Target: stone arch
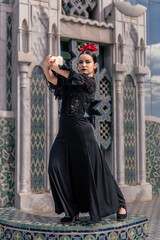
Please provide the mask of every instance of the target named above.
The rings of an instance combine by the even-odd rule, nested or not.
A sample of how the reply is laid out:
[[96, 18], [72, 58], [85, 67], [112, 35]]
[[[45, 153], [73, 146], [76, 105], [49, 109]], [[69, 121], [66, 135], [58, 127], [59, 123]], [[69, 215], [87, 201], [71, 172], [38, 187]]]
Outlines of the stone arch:
[[45, 77], [43, 71], [43, 69], [39, 66], [35, 66], [32, 72], [31, 83], [31, 90], [30, 88], [31, 96], [31, 191], [33, 192], [40, 193], [45, 192], [46, 188], [46, 140], [45, 142], [46, 136], [46, 125], [45, 121], [46, 109], [46, 86]]
[[118, 63], [122, 64], [123, 62], [122, 55], [123, 57], [123, 51], [122, 53], [123, 49], [122, 47], [123, 41], [121, 34], [119, 34], [118, 37]]
[[58, 32], [57, 27], [55, 23], [52, 25], [51, 34], [52, 32], [52, 51], [56, 56], [57, 54], [56, 50], [57, 51], [56, 45], [57, 47], [57, 30]]
[[22, 22], [21, 29], [22, 27], [22, 51], [26, 53], [27, 51], [28, 53], [28, 26], [27, 21], [25, 18]]
[[52, 25], [52, 33], [55, 37], [57, 33], [57, 27], [55, 23]]
[[143, 38], [141, 38], [140, 41], [140, 64], [141, 66], [145, 66], [145, 56], [144, 52], [145, 48], [145, 44]]
[[123, 113], [124, 121], [124, 151], [125, 171], [125, 183], [131, 185], [135, 185], [137, 180], [136, 177], [136, 127], [136, 88], [135, 88], [133, 79], [131, 75], [127, 75], [124, 81], [123, 99], [124, 109]]

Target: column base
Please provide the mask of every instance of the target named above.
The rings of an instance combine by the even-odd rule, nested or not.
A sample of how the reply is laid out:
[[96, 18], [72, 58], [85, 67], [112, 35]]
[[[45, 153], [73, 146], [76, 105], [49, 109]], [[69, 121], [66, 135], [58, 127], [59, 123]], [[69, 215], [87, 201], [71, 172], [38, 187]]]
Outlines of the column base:
[[54, 203], [54, 201], [52, 197], [51, 193], [44, 193], [40, 194], [30, 193], [18, 193], [16, 194], [15, 203], [15, 207], [23, 211], [25, 211], [29, 213], [33, 213], [37, 214], [44, 213], [48, 213], [55, 212]]
[[152, 185], [150, 183], [147, 183], [143, 184], [134, 186], [124, 185], [119, 185], [120, 188], [123, 194], [126, 201], [126, 202], [130, 203], [136, 201], [148, 201], [152, 200]]

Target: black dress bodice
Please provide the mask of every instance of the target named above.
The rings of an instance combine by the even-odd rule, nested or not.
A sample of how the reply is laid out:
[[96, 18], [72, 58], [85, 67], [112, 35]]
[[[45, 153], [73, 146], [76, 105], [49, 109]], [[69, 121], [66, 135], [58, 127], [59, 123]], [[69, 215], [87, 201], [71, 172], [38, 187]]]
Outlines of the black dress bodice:
[[49, 88], [54, 94], [56, 98], [61, 99], [62, 99], [62, 102], [61, 113], [74, 114], [84, 114], [89, 103], [94, 99], [96, 87], [96, 83], [94, 78], [88, 76], [83, 74], [77, 73], [72, 69], [66, 65], [59, 66], [60, 69], [66, 70], [70, 70], [70, 74], [68, 78], [66, 78], [60, 75], [53, 71], [54, 75], [58, 78], [57, 86], [47, 81], [47, 84]]

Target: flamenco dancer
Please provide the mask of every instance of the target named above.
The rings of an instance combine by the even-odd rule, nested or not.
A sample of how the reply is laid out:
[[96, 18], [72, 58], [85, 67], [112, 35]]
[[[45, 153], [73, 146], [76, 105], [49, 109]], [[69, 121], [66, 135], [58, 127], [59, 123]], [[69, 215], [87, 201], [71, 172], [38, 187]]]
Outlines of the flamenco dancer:
[[62, 104], [60, 118], [60, 124], [59, 131], [50, 152], [49, 165], [49, 177], [51, 189], [55, 204], [55, 210], [57, 214], [65, 213], [65, 217], [61, 218], [61, 223], [71, 223], [75, 216], [75, 220], [79, 220], [79, 212], [84, 213], [89, 212], [91, 221], [98, 222], [103, 217], [116, 213], [117, 213], [117, 220], [124, 220], [127, 216], [126, 205], [125, 200], [120, 189], [111, 173], [106, 161], [104, 160], [94, 135], [93, 128], [88, 119], [84, 117], [85, 110], [90, 102], [94, 99], [96, 87], [96, 82], [94, 78], [94, 73], [97, 67], [97, 59], [94, 52], [97, 51], [97, 47], [90, 43], [84, 45], [78, 58], [78, 62], [79, 74], [66, 65], [60, 66], [56, 64], [56, 59], [53, 59], [53, 55], [47, 57], [44, 63], [44, 70], [50, 90], [54, 91], [55, 97], [62, 100]]

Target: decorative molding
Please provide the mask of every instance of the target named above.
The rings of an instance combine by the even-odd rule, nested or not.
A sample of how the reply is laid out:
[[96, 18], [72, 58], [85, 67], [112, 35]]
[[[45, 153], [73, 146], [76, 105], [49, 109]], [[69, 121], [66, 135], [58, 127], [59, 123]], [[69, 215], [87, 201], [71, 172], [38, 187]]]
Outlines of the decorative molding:
[[61, 15], [61, 21], [68, 22], [79, 23], [85, 25], [94, 26], [104, 28], [109, 28], [113, 29], [114, 28], [112, 23], [107, 24], [104, 22], [99, 22], [95, 20], [84, 19], [72, 17], [73, 16], [67, 16]]
[[150, 121], [158, 123], [160, 123], [160, 118], [154, 116], [150, 116], [146, 115], [145, 118], [146, 121]]

